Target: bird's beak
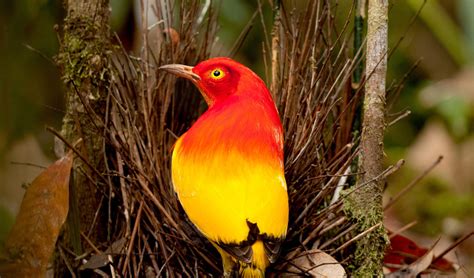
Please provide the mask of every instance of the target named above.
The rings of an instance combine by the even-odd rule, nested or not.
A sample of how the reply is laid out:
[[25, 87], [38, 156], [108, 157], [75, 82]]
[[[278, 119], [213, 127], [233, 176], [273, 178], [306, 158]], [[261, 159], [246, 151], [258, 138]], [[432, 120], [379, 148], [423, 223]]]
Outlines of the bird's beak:
[[168, 72], [176, 75], [190, 80], [194, 82], [200, 81], [201, 79], [199, 75], [198, 75], [192, 71], [193, 67], [185, 65], [179, 64], [168, 64], [170, 65], [166, 65], [159, 67], [160, 70], [164, 70]]

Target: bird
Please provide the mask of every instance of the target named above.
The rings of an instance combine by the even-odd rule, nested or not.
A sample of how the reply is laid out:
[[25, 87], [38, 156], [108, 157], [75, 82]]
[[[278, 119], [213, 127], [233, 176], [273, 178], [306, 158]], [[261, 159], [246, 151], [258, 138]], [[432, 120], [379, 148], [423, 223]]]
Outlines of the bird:
[[217, 57], [200, 62], [195, 67], [179, 64], [162, 65], [160, 69], [189, 80], [197, 87], [207, 104], [207, 109], [176, 142], [172, 151], [171, 172], [172, 184], [180, 203], [189, 219], [202, 234], [211, 242], [221, 255], [222, 259], [224, 277], [264, 277], [266, 268], [278, 258], [288, 228], [289, 204], [284, 170], [283, 129], [276, 106], [268, 89], [262, 79], [247, 67], [227, 57]]

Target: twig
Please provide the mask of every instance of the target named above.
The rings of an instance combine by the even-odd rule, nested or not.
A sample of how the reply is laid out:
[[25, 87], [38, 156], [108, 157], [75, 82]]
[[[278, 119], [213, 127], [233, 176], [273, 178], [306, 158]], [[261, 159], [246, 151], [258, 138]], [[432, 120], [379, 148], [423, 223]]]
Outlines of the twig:
[[[46, 129], [48, 131], [55, 135], [57, 137], [67, 146], [85, 163], [94, 173], [106, 183], [108, 182], [106, 178], [103, 176], [101, 174], [81, 153], [77, 150], [75, 146], [71, 145], [62, 135], [51, 127], [47, 126]], [[78, 139], [81, 140], [83, 139]]]
[[85, 240], [92, 249], [98, 254], [102, 254], [103, 252], [98, 249], [92, 242], [86, 234], [83, 233], [85, 232], [80, 231], [80, 234]]
[[336, 187], [332, 198], [330, 204], [331, 205], [338, 201], [340, 196], [340, 193], [345, 185], [349, 175], [350, 175], [350, 166], [348, 166], [342, 175]]
[[375, 229], [382, 225], [382, 223], [379, 223], [371, 227], [363, 232], [359, 234], [342, 245], [335, 250], [330, 253], [332, 255], [345, 248], [353, 242], [356, 241], [374, 230]]
[[230, 49], [229, 54], [230, 57], [234, 57], [242, 45], [253, 27], [254, 21], [259, 12], [255, 11], [251, 18], [241, 32], [238, 37], [235, 41], [233, 45]]
[[29, 166], [34, 167], [42, 169], [46, 169], [47, 167], [37, 164], [25, 162], [20, 162], [12, 161], [10, 162], [12, 165], [16, 165]]
[[35, 48], [28, 44], [24, 43], [23, 42], [23, 46], [24, 46], [31, 51], [34, 52], [39, 55], [50, 63], [52, 64], [50, 65], [56, 65], [56, 63], [49, 57], [45, 54], [43, 53], [39, 50]]
[[68, 260], [65, 254], [64, 253], [63, 248], [59, 245], [58, 244], [58, 248], [60, 256], [64, 262], [72, 278], [76, 278], [76, 276], [73, 269]]
[[400, 159], [395, 165], [391, 165], [384, 170], [384, 171], [377, 176], [370, 180], [366, 182], [358, 184], [350, 189], [352, 189], [343, 197], [348, 197], [353, 194], [357, 191], [375, 181], [384, 179], [398, 170], [404, 164], [404, 160]]
[[470, 237], [474, 235], [474, 231], [471, 231], [471, 232], [465, 235], [457, 240], [450, 246], [445, 250], [438, 255], [433, 258], [432, 264], [436, 262], [438, 260], [442, 258], [453, 249]]
[[140, 204], [135, 221], [135, 224], [131, 235], [129, 244], [125, 261], [123, 266], [122, 273], [125, 277], [126, 276], [128, 264], [133, 248], [134, 243], [138, 229], [139, 225], [140, 226], [142, 210], [143, 210], [143, 200]]
[[386, 179], [387, 177], [391, 175], [395, 172], [397, 171], [404, 165], [405, 161], [404, 159], [399, 159], [395, 165], [393, 165], [389, 166], [386, 170], [384, 170], [383, 174], [382, 179]]
[[408, 110], [406, 111], [402, 114], [395, 118], [395, 119], [388, 123], [387, 127], [391, 126], [404, 118], [410, 115], [412, 111]]
[[280, 6], [280, 0], [273, 0], [273, 25], [271, 33], [272, 40], [271, 43], [271, 75], [272, 73], [270, 91], [274, 97], [277, 95], [277, 91], [279, 87], [278, 85], [280, 81], [280, 55], [281, 51], [280, 38], [280, 27], [281, 23]]
[[442, 161], [443, 157], [444, 156], [439, 156], [435, 162], [428, 168], [416, 178], [411, 182], [403, 189], [396, 195], [384, 206], [384, 210], [388, 209], [396, 203], [400, 197], [401, 197], [414, 187], [418, 182], [422, 179], [436, 166]]
[[413, 221], [404, 226], [393, 232], [390, 232], [390, 233], [389, 237], [392, 238], [397, 235], [398, 235], [403, 232], [414, 226], [419, 222], [415, 220], [416, 221]]
[[323, 249], [328, 246], [332, 244], [334, 242], [338, 240], [342, 237], [347, 234], [353, 230], [358, 226], [354, 225], [351, 225], [350, 227], [346, 229], [341, 233], [339, 234], [335, 237], [329, 240], [323, 244], [321, 245], [319, 249]]

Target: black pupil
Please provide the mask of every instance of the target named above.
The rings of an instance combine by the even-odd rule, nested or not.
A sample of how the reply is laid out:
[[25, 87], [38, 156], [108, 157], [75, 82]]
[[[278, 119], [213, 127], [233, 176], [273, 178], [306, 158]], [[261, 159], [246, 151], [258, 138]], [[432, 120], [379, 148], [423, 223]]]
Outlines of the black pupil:
[[220, 76], [221, 72], [219, 70], [215, 70], [213, 73], [214, 76], [216, 77]]

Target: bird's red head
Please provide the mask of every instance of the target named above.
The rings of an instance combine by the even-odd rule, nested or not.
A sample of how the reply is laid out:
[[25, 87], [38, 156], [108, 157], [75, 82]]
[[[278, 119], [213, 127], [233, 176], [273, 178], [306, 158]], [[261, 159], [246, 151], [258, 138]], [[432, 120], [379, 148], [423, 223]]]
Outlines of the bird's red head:
[[229, 58], [223, 57], [218, 57], [207, 60], [200, 63], [194, 67], [177, 64], [166, 65], [159, 68], [177, 75], [191, 80], [199, 89], [209, 106], [224, 100], [229, 96], [236, 95], [249, 96], [261, 99], [271, 99], [270, 95], [264, 83], [253, 71], [241, 64]]

